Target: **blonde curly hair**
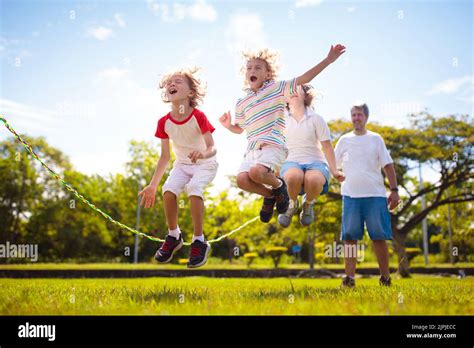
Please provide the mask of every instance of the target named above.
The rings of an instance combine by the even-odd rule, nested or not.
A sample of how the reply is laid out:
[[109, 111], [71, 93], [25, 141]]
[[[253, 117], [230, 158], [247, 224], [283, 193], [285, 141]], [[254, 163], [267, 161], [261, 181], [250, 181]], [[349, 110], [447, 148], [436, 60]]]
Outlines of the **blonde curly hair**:
[[[274, 80], [278, 77], [279, 63], [279, 52], [270, 50], [266, 48], [265, 49], [255, 50], [248, 50], [241, 52], [242, 57], [245, 63], [245, 64], [254, 59], [260, 60], [265, 62], [267, 69], [270, 74], [269, 80]], [[245, 77], [246, 65], [241, 68], [242, 73]], [[245, 88], [248, 86], [248, 82], [245, 79], [244, 84]]]
[[161, 80], [159, 84], [159, 88], [161, 91], [161, 95], [163, 102], [168, 103], [169, 101], [166, 95], [166, 86], [170, 79], [175, 76], [182, 76], [187, 82], [189, 87], [193, 93], [193, 95], [190, 99], [189, 106], [194, 108], [198, 106], [202, 101], [206, 93], [204, 85], [201, 80], [196, 77], [196, 75], [200, 69], [199, 67], [192, 67], [190, 68], [184, 68], [173, 71], [164, 75]]

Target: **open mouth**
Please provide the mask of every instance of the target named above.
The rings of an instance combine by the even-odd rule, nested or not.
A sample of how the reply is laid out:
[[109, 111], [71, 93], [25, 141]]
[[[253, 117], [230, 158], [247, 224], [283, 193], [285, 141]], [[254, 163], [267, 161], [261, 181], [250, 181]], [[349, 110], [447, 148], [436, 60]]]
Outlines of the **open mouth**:
[[178, 92], [176, 88], [170, 88], [168, 92], [172, 95], [177, 93]]
[[251, 76], [250, 79], [251, 82], [253, 82], [257, 81], [257, 77], [255, 76]]

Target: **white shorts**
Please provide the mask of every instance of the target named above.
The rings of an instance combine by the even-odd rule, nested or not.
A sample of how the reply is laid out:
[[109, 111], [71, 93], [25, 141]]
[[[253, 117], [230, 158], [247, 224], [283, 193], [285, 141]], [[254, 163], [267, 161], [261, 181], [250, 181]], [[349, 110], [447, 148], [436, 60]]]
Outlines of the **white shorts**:
[[218, 167], [218, 163], [214, 160], [212, 161], [208, 161], [197, 164], [191, 164], [175, 163], [167, 179], [162, 188], [163, 195], [167, 190], [178, 197], [185, 189], [188, 196], [198, 196], [204, 199], [203, 194], [206, 187], [216, 176]]
[[250, 168], [258, 164], [262, 165], [268, 168], [273, 172], [277, 170], [282, 166], [288, 155], [288, 150], [286, 147], [267, 145], [258, 149], [250, 150], [244, 155], [244, 159], [239, 169], [237, 174], [244, 172], [249, 172]]

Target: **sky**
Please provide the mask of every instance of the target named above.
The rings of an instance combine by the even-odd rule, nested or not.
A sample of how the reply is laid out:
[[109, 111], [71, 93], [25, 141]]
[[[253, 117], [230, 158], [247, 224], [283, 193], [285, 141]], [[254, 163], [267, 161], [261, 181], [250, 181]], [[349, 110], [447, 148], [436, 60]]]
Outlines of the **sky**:
[[[227, 175], [235, 175], [246, 147], [245, 136], [230, 133], [219, 124], [218, 117], [227, 110], [234, 111], [236, 101], [243, 94], [242, 61], [239, 52], [247, 48], [269, 48], [280, 53], [280, 79], [292, 79], [323, 60], [332, 44], [343, 43], [348, 51], [311, 82], [319, 93], [315, 108], [325, 119], [350, 118], [350, 107], [356, 101], [367, 101], [371, 112], [369, 121], [398, 127], [407, 125], [406, 114], [427, 110], [437, 117], [455, 113], [473, 115], [473, 5], [471, 1], [329, 1], [307, 0], [281, 1], [211, 1], [207, 0], [166, 2], [158, 0], [129, 1], [37, 1], [0, 0], [0, 112], [18, 132], [32, 136], [44, 136], [48, 143], [68, 155], [75, 168], [87, 174], [97, 173], [103, 175], [122, 171], [127, 160], [129, 143], [132, 139], [150, 141], [158, 148], [160, 142], [154, 135], [158, 119], [169, 111], [170, 105], [162, 102], [158, 88], [160, 76], [179, 67], [201, 66], [200, 78], [206, 83], [207, 93], [200, 108], [216, 128], [214, 134], [220, 167], [214, 183], [219, 190], [229, 186]], [[10, 135], [6, 129], [0, 128], [0, 142]]]

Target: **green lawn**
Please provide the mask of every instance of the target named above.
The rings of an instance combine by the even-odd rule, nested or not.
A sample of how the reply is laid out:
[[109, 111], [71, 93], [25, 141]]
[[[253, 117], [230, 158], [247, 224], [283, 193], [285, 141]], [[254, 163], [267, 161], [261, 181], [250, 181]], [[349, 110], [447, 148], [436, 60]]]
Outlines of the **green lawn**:
[[[170, 264], [146, 263], [131, 264], [133, 263], [27, 263], [23, 264], [0, 264], [0, 269], [33, 270], [101, 270], [107, 269], [114, 270], [118, 269], [131, 270], [135, 269], [140, 270], [169, 269], [185, 269], [186, 265]], [[230, 264], [228, 261], [219, 259], [210, 258], [208, 263], [201, 269], [248, 269], [245, 263], [241, 261]], [[442, 268], [449, 267], [455, 267], [459, 268], [468, 267], [474, 267], [474, 263], [461, 262], [453, 265], [446, 263], [434, 264], [430, 264], [429, 267], [438, 267]], [[315, 269], [344, 269], [342, 261], [340, 264], [316, 264]], [[309, 264], [282, 264], [278, 268], [289, 269], [309, 269]], [[252, 264], [251, 269], [269, 269], [274, 267], [270, 261], [266, 263], [258, 263]], [[357, 265], [357, 268], [378, 268], [377, 262], [364, 262]], [[424, 264], [411, 264], [411, 267], [425, 267]], [[396, 267], [397, 263], [392, 263], [391, 266]]]
[[474, 277], [467, 277], [463, 279], [416, 275], [410, 279], [394, 279], [394, 285], [390, 288], [379, 287], [377, 277], [357, 279], [357, 289], [339, 289], [340, 279], [289, 279], [282, 278], [262, 279], [211, 278], [195, 277], [173, 278], [95, 279], [0, 279], [0, 315], [7, 315], [149, 315], [336, 315], [410, 315], [474, 315], [473, 295], [474, 291]]

